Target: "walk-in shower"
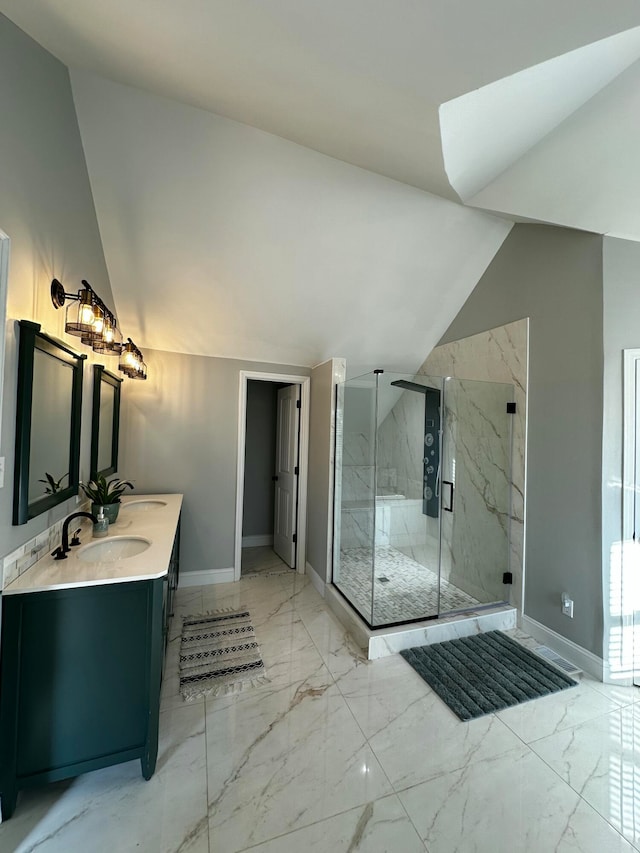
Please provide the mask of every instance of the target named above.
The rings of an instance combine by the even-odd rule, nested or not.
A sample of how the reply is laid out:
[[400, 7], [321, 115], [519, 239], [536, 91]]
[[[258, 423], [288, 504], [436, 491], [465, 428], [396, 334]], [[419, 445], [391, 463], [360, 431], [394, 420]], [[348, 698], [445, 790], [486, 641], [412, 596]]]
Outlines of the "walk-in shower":
[[508, 582], [511, 491], [511, 421], [514, 408], [512, 385], [419, 375], [400, 375], [377, 371], [339, 384], [336, 429], [333, 584], [371, 628], [424, 620], [457, 611], [474, 610], [508, 599], [504, 584]]

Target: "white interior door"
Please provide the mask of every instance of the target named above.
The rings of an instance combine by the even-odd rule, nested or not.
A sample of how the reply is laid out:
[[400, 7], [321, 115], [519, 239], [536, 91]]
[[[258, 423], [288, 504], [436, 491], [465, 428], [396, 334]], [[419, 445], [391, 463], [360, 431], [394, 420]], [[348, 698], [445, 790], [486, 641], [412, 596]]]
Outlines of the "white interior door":
[[298, 427], [300, 390], [298, 384], [279, 389], [277, 397], [277, 424], [274, 517], [274, 551], [291, 568], [295, 568], [296, 544], [296, 529], [298, 478], [298, 453], [299, 431]]

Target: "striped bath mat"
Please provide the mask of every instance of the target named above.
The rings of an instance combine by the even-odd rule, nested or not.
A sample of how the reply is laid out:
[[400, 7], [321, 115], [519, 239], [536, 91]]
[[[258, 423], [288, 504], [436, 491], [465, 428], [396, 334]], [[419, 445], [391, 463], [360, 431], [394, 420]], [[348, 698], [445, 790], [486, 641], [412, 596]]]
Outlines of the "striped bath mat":
[[184, 617], [183, 622], [179, 662], [180, 692], [185, 700], [189, 701], [204, 695], [214, 696], [224, 693], [236, 692], [253, 685], [267, 683], [264, 666], [248, 610], [243, 609], [236, 611], [221, 611], [195, 616]]
[[496, 630], [467, 637], [400, 651], [403, 657], [433, 689], [461, 720], [465, 721], [559, 691], [576, 686], [576, 682], [565, 675], [537, 655], [500, 631]]

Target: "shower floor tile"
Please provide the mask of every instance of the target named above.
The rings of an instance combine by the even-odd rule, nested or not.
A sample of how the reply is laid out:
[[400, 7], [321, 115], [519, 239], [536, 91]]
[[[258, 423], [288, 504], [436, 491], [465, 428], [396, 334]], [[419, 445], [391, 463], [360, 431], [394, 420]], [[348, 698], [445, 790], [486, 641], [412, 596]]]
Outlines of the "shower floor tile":
[[[338, 588], [362, 614], [375, 625], [381, 625], [408, 620], [418, 620], [438, 614], [438, 575], [395, 548], [388, 546], [381, 546], [375, 549], [374, 614], [370, 620], [372, 591], [371, 586], [371, 550], [366, 548], [342, 549], [340, 553], [340, 568], [335, 583]], [[480, 602], [442, 578], [440, 585], [440, 613], [476, 607]]]

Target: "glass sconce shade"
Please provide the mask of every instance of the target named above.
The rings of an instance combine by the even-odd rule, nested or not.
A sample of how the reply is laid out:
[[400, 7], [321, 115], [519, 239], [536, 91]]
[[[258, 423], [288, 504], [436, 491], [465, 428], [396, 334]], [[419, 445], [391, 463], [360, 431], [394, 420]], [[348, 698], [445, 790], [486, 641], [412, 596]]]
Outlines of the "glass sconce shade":
[[105, 314], [102, 334], [90, 342], [94, 352], [108, 356], [120, 356], [122, 349], [122, 335], [119, 330], [114, 316], [107, 311]]
[[136, 348], [130, 338], [127, 343], [123, 346], [120, 356], [119, 369], [132, 379], [135, 376], [138, 369], [139, 361]]
[[94, 324], [96, 319], [95, 306], [93, 302], [93, 296], [90, 290], [84, 290], [79, 293], [78, 301], [70, 302], [66, 310], [66, 315], [65, 332], [72, 335], [82, 337], [86, 337], [93, 333]]
[[131, 376], [131, 378], [142, 380], [147, 380], [147, 367], [145, 362], [141, 360], [135, 375]]
[[143, 360], [143, 357], [141, 352], [129, 338], [128, 342], [124, 345], [120, 356], [119, 369], [128, 377], [134, 379], [141, 379], [143, 380], [147, 378], [147, 367]]
[[100, 303], [93, 304], [94, 321], [91, 326], [91, 330], [81, 336], [82, 343], [91, 347], [95, 341], [102, 338], [105, 323], [106, 311]]

